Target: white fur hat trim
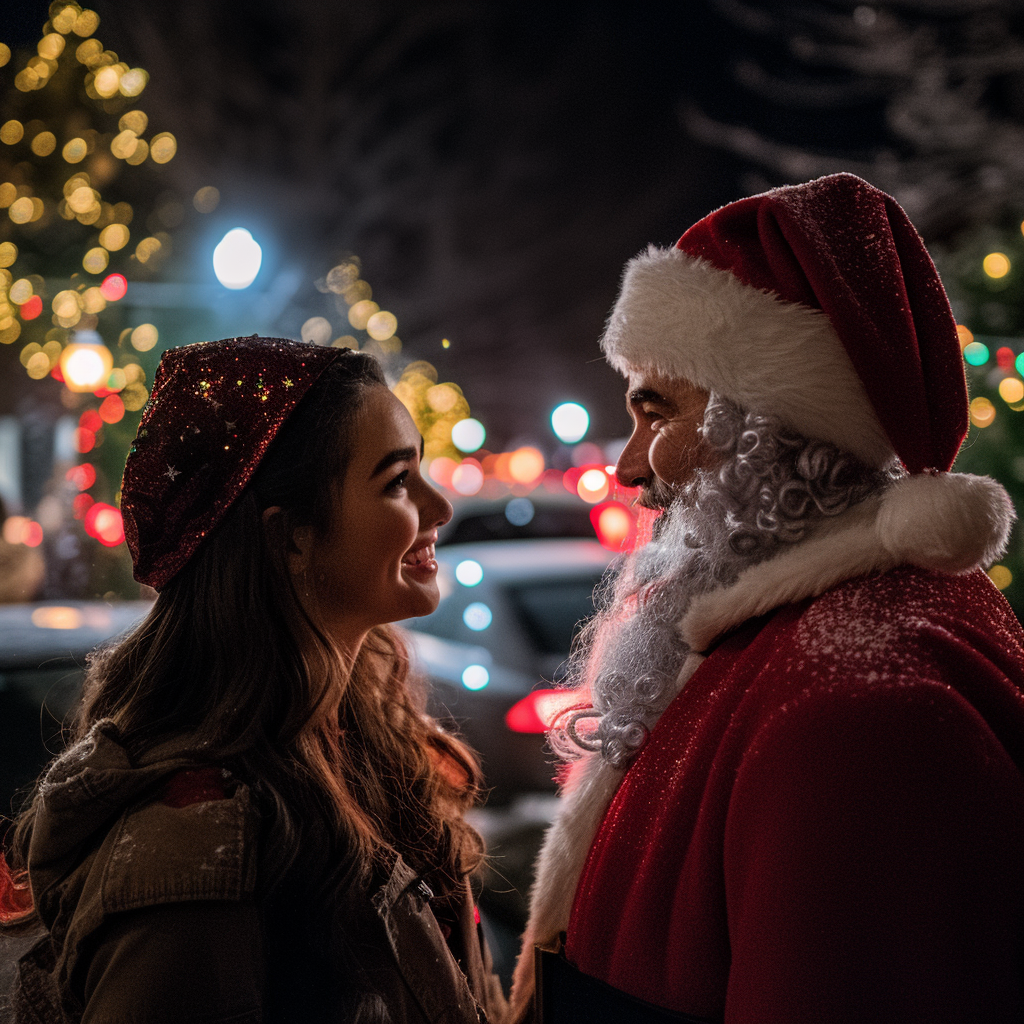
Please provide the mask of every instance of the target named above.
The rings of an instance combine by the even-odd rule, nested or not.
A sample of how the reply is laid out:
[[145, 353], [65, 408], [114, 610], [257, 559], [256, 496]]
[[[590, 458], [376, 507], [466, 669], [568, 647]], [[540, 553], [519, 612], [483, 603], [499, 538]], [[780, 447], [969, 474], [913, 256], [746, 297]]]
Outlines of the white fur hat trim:
[[620, 293], [600, 344], [612, 366], [623, 373], [646, 370], [684, 379], [734, 401], [746, 411], [775, 416], [785, 425], [807, 437], [829, 441], [873, 467], [886, 466], [896, 456], [856, 372], [827, 316], [817, 309], [786, 301], [772, 293], [749, 286], [732, 274], [677, 249], [650, 248], [627, 264]]

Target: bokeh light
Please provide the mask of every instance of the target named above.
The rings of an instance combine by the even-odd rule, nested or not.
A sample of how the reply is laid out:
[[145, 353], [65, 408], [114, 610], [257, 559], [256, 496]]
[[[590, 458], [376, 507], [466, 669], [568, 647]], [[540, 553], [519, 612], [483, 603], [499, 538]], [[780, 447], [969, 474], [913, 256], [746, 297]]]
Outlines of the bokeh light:
[[1010, 271], [1011, 267], [1011, 263], [1008, 257], [1003, 252], [992, 252], [985, 256], [983, 260], [983, 269], [986, 275], [993, 279], [1000, 279], [1006, 276]]
[[465, 496], [470, 496], [479, 492], [483, 485], [484, 475], [480, 463], [473, 459], [465, 459], [453, 470], [451, 486], [454, 491]]
[[454, 424], [451, 428], [451, 442], [461, 451], [466, 453], [477, 451], [483, 444], [486, 438], [486, 431], [481, 422], [473, 418], [465, 418]]
[[972, 424], [979, 428], [985, 428], [991, 425], [995, 418], [996, 414], [995, 408], [990, 400], [982, 395], [972, 400], [970, 404], [970, 417]]
[[474, 602], [466, 606], [463, 612], [463, 622], [470, 629], [477, 632], [485, 630], [490, 626], [493, 620], [493, 614], [488, 605], [482, 602]]
[[585, 501], [592, 503], [600, 502], [608, 495], [610, 486], [608, 477], [603, 469], [592, 468], [584, 471], [580, 476], [576, 487], [578, 495]]
[[581, 440], [589, 428], [589, 414], [583, 406], [577, 403], [570, 402], [561, 404], [554, 409], [551, 415], [551, 422], [552, 428], [557, 437], [565, 444], [572, 444]]
[[101, 502], [95, 502], [89, 509], [85, 516], [84, 525], [86, 532], [106, 547], [115, 547], [124, 541], [123, 523], [121, 514], [117, 508]]
[[506, 518], [513, 526], [523, 527], [533, 520], [536, 510], [534, 504], [529, 498], [521, 496], [513, 498], [506, 504], [504, 512]]
[[468, 689], [475, 691], [482, 689], [488, 685], [490, 679], [488, 670], [485, 666], [478, 664], [473, 664], [466, 667], [463, 672], [461, 677], [463, 685]]
[[986, 364], [991, 356], [987, 346], [977, 341], [967, 344], [963, 351], [963, 355], [966, 362], [973, 366], [981, 366]]
[[512, 452], [508, 461], [508, 472], [513, 482], [529, 486], [541, 476], [545, 468], [545, 462], [543, 454], [536, 448], [527, 446]]
[[1002, 564], [992, 565], [988, 572], [989, 577], [999, 590], [1004, 590], [1013, 582], [1013, 574], [1009, 568]]
[[1008, 405], [1014, 405], [1024, 400], [1024, 384], [1019, 377], [1007, 377], [1002, 380], [999, 385], [998, 390], [1000, 396]]
[[258, 275], [262, 262], [262, 249], [247, 229], [238, 227], [228, 231], [215, 249], [213, 255], [213, 265], [215, 274], [218, 280], [224, 287], [234, 290], [239, 290], [249, 287]]
[[455, 577], [460, 584], [467, 587], [472, 587], [477, 585], [483, 580], [483, 569], [479, 562], [472, 559], [466, 559], [459, 562], [455, 569]]
[[103, 297], [109, 301], [117, 301], [124, 297], [127, 292], [128, 283], [125, 277], [120, 274], [116, 273], [107, 276], [103, 281], [99, 287]]

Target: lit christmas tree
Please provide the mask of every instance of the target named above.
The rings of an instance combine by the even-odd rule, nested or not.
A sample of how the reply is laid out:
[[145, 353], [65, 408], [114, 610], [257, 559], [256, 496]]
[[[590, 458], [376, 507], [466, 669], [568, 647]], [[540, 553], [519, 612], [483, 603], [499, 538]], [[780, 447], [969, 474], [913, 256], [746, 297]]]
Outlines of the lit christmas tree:
[[0, 42], [0, 94], [3, 106], [0, 140], [0, 377], [9, 408], [29, 378], [40, 382], [32, 403], [33, 416], [50, 401], [74, 427], [57, 454], [74, 454], [59, 480], [44, 481], [54, 464], [53, 424], [36, 450], [22, 438], [22, 480], [37, 478], [21, 502], [45, 527], [24, 516], [11, 522], [4, 534], [33, 544], [45, 538], [51, 579], [47, 589], [72, 597], [124, 591], [129, 578], [116, 495], [126, 449], [146, 400], [153, 362], [144, 367], [139, 354], [152, 351], [159, 340], [156, 325], [131, 323], [120, 303], [132, 281], [152, 277], [171, 249], [170, 229], [182, 219], [181, 206], [164, 195], [161, 168], [175, 156], [177, 142], [169, 132], [154, 132], [139, 101], [149, 79], [146, 70], [123, 62], [96, 38], [99, 16], [75, 3], [53, 2], [33, 55], [15, 54]]

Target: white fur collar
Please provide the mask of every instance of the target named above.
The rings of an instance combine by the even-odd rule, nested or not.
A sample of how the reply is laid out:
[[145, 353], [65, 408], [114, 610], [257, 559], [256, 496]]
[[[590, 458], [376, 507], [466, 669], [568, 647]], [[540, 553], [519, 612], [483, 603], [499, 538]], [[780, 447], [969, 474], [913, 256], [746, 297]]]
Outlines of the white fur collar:
[[847, 579], [907, 564], [954, 574], [992, 563], [1004, 550], [1015, 514], [1007, 492], [991, 478], [951, 473], [902, 477], [878, 497], [868, 499], [833, 520], [826, 520], [812, 537], [743, 572], [734, 584], [696, 597], [679, 625], [681, 634], [692, 650], [703, 651], [725, 631], [777, 607], [819, 595]]
[[[820, 594], [849, 578], [906, 564], [953, 573], [964, 572], [997, 559], [1004, 549], [1015, 514], [1007, 492], [991, 478], [959, 474], [921, 474], [900, 479], [878, 497], [870, 498], [825, 524], [806, 540], [743, 573], [735, 583], [695, 598], [679, 627], [692, 652], [704, 651], [723, 632], [774, 608]], [[537, 876], [531, 896], [531, 911], [513, 983], [513, 1020], [524, 1020], [533, 991], [533, 945], [551, 945], [568, 927], [570, 910], [585, 859], [607, 808], [625, 772], [610, 765], [597, 754], [587, 755], [572, 768], [559, 816], [547, 833], [537, 864]], [[683, 665], [675, 687], [679, 692], [705, 658], [700, 653], [690, 653]]]

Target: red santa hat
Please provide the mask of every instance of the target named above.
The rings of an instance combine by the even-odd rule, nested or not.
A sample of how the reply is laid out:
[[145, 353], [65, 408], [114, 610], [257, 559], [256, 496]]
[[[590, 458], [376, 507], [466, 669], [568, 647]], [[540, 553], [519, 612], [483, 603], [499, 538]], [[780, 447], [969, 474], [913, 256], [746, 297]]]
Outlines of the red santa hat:
[[278, 431], [325, 369], [347, 351], [280, 339], [252, 337], [193, 344], [170, 349], [164, 353], [123, 474], [121, 507], [126, 540], [133, 559], [135, 579], [158, 590], [181, 569], [243, 491]]
[[771, 414], [804, 436], [830, 441], [872, 466], [883, 466], [897, 456], [911, 473], [950, 469], [968, 427], [967, 392], [955, 322], [941, 281], [918, 233], [894, 199], [852, 174], [843, 173], [745, 198], [714, 211], [685, 232], [674, 249], [651, 248], [627, 264], [620, 294], [601, 344], [609, 360], [620, 371], [648, 369], [687, 380], [730, 399], [748, 411]]

